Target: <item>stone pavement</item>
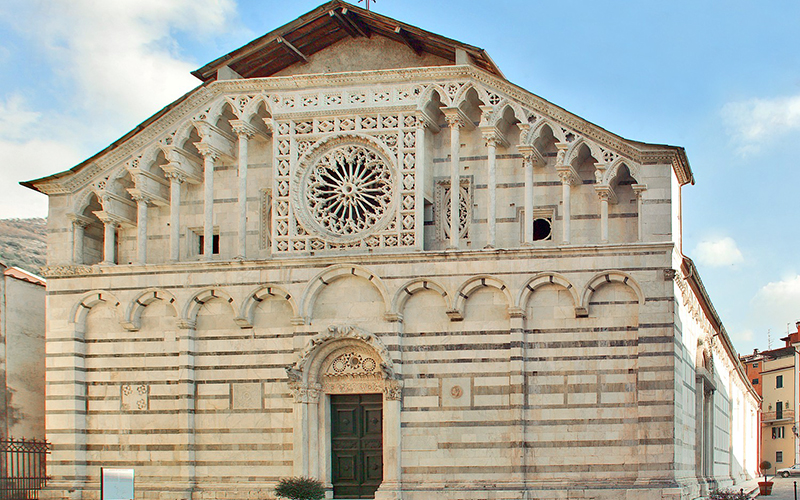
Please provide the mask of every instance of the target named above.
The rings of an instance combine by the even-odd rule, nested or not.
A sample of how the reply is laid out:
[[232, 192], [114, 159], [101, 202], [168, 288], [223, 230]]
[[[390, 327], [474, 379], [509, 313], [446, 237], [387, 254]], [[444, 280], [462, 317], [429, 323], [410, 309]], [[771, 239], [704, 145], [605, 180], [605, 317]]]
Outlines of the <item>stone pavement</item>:
[[772, 495], [768, 496], [757, 496], [758, 499], [785, 500], [795, 500], [794, 487], [794, 483], [798, 482], [798, 498], [800, 498], [800, 477], [795, 477], [785, 478], [777, 477], [771, 480], [774, 481]]

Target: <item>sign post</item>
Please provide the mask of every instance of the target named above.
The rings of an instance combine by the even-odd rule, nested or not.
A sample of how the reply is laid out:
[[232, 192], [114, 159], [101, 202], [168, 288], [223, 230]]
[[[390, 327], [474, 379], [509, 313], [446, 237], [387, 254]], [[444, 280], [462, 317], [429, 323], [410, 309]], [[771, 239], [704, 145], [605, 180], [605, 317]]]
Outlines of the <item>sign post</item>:
[[122, 469], [101, 467], [101, 500], [134, 500], [134, 469]]

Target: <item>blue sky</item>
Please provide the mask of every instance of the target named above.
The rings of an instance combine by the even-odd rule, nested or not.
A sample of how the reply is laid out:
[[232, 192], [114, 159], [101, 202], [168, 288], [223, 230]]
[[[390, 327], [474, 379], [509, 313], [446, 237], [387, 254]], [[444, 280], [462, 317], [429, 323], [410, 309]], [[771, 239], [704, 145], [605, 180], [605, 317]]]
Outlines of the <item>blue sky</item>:
[[[696, 261], [705, 284], [739, 352], [766, 349], [770, 330], [773, 348], [800, 317], [800, 168], [796, 161], [800, 117], [800, 2], [763, 3], [736, 1], [576, 1], [571, 2], [378, 0], [372, 10], [487, 50], [510, 81], [621, 136], [640, 141], [685, 146], [698, 184], [684, 188], [684, 252]], [[0, 5], [0, 177], [3, 187], [0, 218], [45, 216], [46, 197], [17, 186], [18, 182], [66, 170], [93, 154], [199, 83], [189, 72], [318, 6], [319, 1], [229, 0], [53, 0], [4, 0]]]

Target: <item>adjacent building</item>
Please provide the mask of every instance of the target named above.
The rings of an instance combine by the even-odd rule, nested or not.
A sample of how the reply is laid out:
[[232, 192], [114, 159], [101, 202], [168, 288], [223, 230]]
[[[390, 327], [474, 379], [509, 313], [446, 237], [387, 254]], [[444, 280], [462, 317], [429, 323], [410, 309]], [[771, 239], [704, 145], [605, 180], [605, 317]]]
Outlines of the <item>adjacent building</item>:
[[53, 444], [51, 498], [98, 498], [100, 467], [135, 467], [138, 496], [156, 499], [267, 498], [279, 477], [296, 475], [320, 477], [332, 498], [420, 499], [564, 498], [574, 492], [597, 499], [693, 499], [715, 487], [732, 485], [757, 474], [758, 398], [691, 261], [682, 254], [680, 190], [694, 180], [683, 148], [626, 140], [509, 82], [484, 50], [335, 0], [194, 71], [202, 84], [72, 170], [24, 183], [48, 196], [47, 430]]
[[797, 322], [797, 331], [781, 339], [786, 343], [784, 347], [761, 352], [757, 351], [741, 358], [753, 386], [762, 397], [761, 420], [761, 460], [769, 461], [777, 468], [789, 467], [800, 462], [800, 437], [798, 433], [798, 378], [800, 374], [797, 347], [800, 342], [800, 322]]
[[45, 436], [45, 282], [43, 278], [17, 267], [8, 267], [0, 262], [0, 333], [2, 341], [0, 345], [0, 378], [3, 390], [0, 396], [0, 410], [2, 417], [0, 424], [0, 438], [31, 439], [43, 440]]

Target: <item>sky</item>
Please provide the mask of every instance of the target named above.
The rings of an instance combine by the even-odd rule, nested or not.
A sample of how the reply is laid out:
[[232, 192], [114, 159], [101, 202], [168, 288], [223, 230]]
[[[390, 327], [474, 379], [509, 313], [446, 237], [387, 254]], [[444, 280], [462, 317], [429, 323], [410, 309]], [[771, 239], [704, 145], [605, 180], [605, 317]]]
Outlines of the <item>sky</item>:
[[[632, 140], [685, 147], [697, 182], [683, 188], [683, 252], [695, 261], [714, 305], [740, 354], [780, 346], [780, 338], [800, 320], [800, 168], [796, 161], [800, 139], [800, 2], [762, 3], [732, 0], [614, 1], [545, 2], [537, 0], [478, 1], [474, 0], [379, 0], [371, 4], [374, 11], [486, 50], [510, 81], [614, 133]], [[64, 171], [85, 160], [200, 83], [189, 72], [319, 6], [321, 0], [1, 0], [0, 13], [0, 218], [45, 217], [47, 197], [22, 187], [17, 183]]]

